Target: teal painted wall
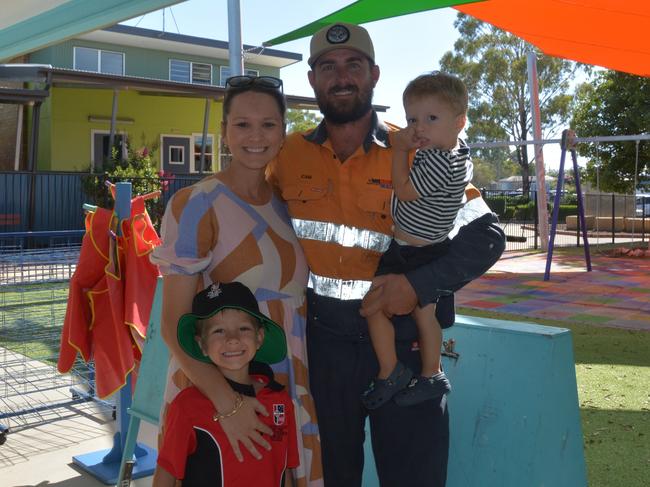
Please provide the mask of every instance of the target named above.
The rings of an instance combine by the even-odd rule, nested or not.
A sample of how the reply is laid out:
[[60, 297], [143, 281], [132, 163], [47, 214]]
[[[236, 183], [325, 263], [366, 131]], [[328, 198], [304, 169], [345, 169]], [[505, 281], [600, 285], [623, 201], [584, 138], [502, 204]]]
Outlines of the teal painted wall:
[[[51, 131], [49, 138], [42, 136], [39, 152], [39, 169], [44, 170], [69, 171], [84, 171], [88, 169], [91, 159], [91, 141], [93, 129], [110, 131], [110, 122], [88, 122], [88, 116], [98, 116], [110, 118], [112, 105], [112, 91], [91, 89], [53, 88], [48, 108], [43, 112], [51, 113], [47, 118], [43, 117], [41, 123], [41, 134]], [[160, 144], [160, 135], [190, 135], [202, 132], [205, 103], [204, 99], [181, 98], [144, 95], [131, 91], [122, 91], [118, 97], [118, 118], [129, 118], [135, 121], [131, 124], [117, 124], [118, 132], [127, 132], [131, 147], [138, 148], [144, 145]], [[212, 101], [208, 132], [216, 137], [214, 142], [218, 144], [221, 119], [221, 102]], [[160, 150], [154, 156], [159, 160]]]
[[[228, 66], [228, 60], [182, 54], [173, 52], [144, 49], [135, 47], [78, 40], [71, 40], [30, 54], [30, 62], [41, 64], [50, 64], [56, 67], [73, 69], [73, 50], [74, 46], [87, 47], [125, 53], [125, 75], [169, 80], [169, 59], [175, 59], [203, 63], [212, 65], [212, 84], [219, 85], [220, 66]], [[260, 75], [280, 76], [279, 68], [250, 64], [246, 64], [245, 68], [258, 70]]]

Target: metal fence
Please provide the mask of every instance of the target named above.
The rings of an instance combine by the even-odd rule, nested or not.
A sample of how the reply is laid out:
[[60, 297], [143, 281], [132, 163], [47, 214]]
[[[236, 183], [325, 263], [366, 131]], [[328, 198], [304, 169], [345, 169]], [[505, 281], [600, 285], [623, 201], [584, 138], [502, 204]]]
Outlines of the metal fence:
[[[70, 374], [62, 375], [56, 370], [62, 326], [66, 311], [69, 281], [76, 267], [80, 250], [81, 232], [52, 232], [26, 236], [0, 237], [0, 444], [4, 443], [6, 433], [75, 414], [86, 403], [94, 399], [93, 365], [77, 360]], [[38, 238], [42, 245], [35, 247], [28, 240]], [[112, 403], [102, 401], [102, 405], [112, 409]], [[77, 406], [75, 412], [68, 407], [73, 404]]]
[[[54, 231], [83, 229], [83, 214], [82, 207], [84, 203], [103, 206], [112, 205], [108, 191], [104, 184], [106, 176], [101, 174], [49, 172], [32, 173], [28, 172], [0, 172], [0, 233], [30, 231]], [[168, 200], [178, 189], [193, 184], [205, 175], [190, 174], [156, 179], [134, 178], [129, 179], [133, 184], [135, 194], [162, 189], [162, 197], [156, 200], [147, 201], [147, 207], [154, 220], [162, 214]], [[110, 180], [114, 183], [120, 180]]]
[[[108, 207], [113, 204], [104, 183], [106, 176], [76, 173], [42, 172], [37, 173], [19, 172], [0, 172], [0, 232], [79, 230], [83, 228], [82, 204], [86, 203]], [[624, 242], [645, 242], [650, 229], [650, 207], [639, 203], [633, 195], [599, 194], [586, 193], [584, 199], [589, 234], [596, 239], [611, 243]], [[536, 195], [533, 191], [528, 199], [515, 191], [483, 190], [483, 196], [488, 204], [499, 216], [502, 225], [509, 238], [507, 250], [539, 249]], [[179, 189], [193, 184], [205, 175], [188, 174], [165, 178], [131, 178], [135, 194], [163, 189], [160, 199], [147, 201], [147, 208], [154, 222], [158, 222], [170, 197]], [[575, 195], [563, 194], [561, 202], [555, 246], [580, 246], [582, 238], [577, 223], [577, 208]]]
[[[643, 200], [633, 195], [623, 195], [607, 193], [586, 193], [583, 197], [587, 234], [590, 244], [619, 244], [628, 246], [645, 245], [650, 234], [650, 208], [643, 204]], [[499, 217], [501, 225], [507, 237], [506, 251], [536, 249], [540, 248], [537, 196], [534, 191], [527, 197], [515, 191], [482, 190], [483, 197], [488, 205]], [[574, 194], [565, 193], [561, 195], [559, 212], [554, 245], [558, 247], [579, 247], [583, 245], [582, 232], [578, 216], [577, 199]], [[554, 199], [551, 195], [549, 199], [549, 226], [552, 218]]]

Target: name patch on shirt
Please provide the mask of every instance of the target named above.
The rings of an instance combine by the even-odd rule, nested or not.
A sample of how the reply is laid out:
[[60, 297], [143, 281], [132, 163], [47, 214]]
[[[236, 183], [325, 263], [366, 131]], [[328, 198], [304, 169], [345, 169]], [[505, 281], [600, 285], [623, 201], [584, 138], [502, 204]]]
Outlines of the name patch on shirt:
[[367, 182], [367, 184], [380, 186], [381, 188], [388, 189], [392, 189], [392, 180], [376, 178], [370, 178]]

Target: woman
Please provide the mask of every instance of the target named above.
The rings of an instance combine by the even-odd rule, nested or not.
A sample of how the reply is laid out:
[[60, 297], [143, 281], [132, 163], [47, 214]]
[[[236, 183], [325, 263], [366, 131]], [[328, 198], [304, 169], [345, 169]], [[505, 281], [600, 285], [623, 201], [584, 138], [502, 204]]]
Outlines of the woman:
[[277, 380], [287, 385], [295, 406], [301, 464], [295, 473], [297, 486], [322, 486], [319, 443], [314, 406], [309, 390], [305, 338], [305, 306], [304, 293], [307, 277], [307, 265], [290, 223], [284, 204], [276, 197], [265, 179], [265, 167], [276, 156], [284, 141], [286, 104], [280, 79], [270, 77], [237, 76], [227, 79], [223, 110], [222, 136], [233, 156], [228, 168], [176, 193], [167, 205], [162, 227], [163, 245], [155, 250], [152, 259], [160, 268], [164, 278], [162, 334], [172, 354], [165, 397], [165, 407], [190, 381], [201, 389], [225, 418], [220, 421], [237, 456], [241, 460], [248, 452], [259, 459], [259, 448], [268, 448], [271, 431], [258, 420], [256, 413], [269, 414], [255, 398], [245, 398], [242, 408], [236, 407], [236, 395], [215, 366], [193, 360], [180, 349], [175, 335], [179, 316], [190, 311], [193, 295], [213, 282], [240, 281], [254, 292], [262, 312], [284, 326], [288, 344], [288, 359], [273, 367]]

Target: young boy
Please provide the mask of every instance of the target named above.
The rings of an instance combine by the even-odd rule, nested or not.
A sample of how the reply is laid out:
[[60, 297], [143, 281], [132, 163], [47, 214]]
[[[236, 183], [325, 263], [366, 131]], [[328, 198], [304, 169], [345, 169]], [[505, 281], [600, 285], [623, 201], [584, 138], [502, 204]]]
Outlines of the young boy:
[[[174, 486], [177, 479], [182, 482], [183, 487], [211, 485], [275, 487], [292, 485], [291, 475], [286, 469], [297, 467], [299, 462], [294, 414], [291, 399], [282, 386], [274, 381], [272, 371], [268, 364], [280, 362], [286, 355], [286, 339], [282, 328], [259, 311], [258, 303], [249, 289], [239, 282], [224, 284], [213, 284], [195, 296], [191, 312], [182, 316], [178, 324], [178, 340], [184, 351], [198, 360], [214, 363], [240, 396], [231, 411], [216, 411], [210, 400], [195, 387], [189, 387], [180, 392], [170, 405], [165, 420], [164, 434], [152, 487]], [[270, 451], [261, 449], [262, 459], [258, 460], [246, 453], [243, 463], [237, 460], [219, 421], [236, 414], [242, 405], [242, 394], [256, 397], [271, 414], [261, 418], [274, 432], [268, 440], [272, 446]]]
[[[393, 194], [391, 209], [394, 222], [394, 237], [389, 248], [382, 256], [376, 274], [403, 274], [437, 258], [446, 252], [456, 216], [464, 201], [465, 188], [472, 177], [472, 165], [467, 146], [457, 137], [465, 125], [468, 102], [467, 90], [459, 78], [440, 72], [433, 72], [417, 77], [408, 84], [403, 94], [407, 123], [407, 128], [391, 134], [391, 143], [393, 150], [392, 176]], [[451, 389], [440, 363], [442, 332], [435, 311], [436, 303], [414, 309], [413, 313], [418, 329], [422, 368], [419, 376], [413, 377], [412, 372], [397, 360], [394, 341], [395, 334], [392, 323], [381, 312], [368, 318], [369, 331], [379, 364], [379, 374], [362, 396], [363, 403], [369, 409], [375, 409], [393, 398], [398, 405], [411, 405], [446, 394]], [[409, 151], [417, 149], [411, 169], [409, 169]], [[444, 299], [450, 293], [443, 290], [432, 290]]]

